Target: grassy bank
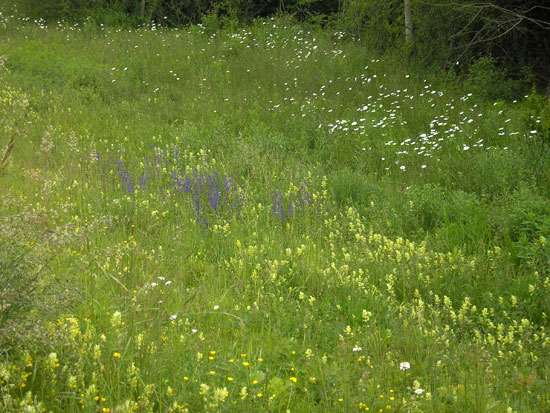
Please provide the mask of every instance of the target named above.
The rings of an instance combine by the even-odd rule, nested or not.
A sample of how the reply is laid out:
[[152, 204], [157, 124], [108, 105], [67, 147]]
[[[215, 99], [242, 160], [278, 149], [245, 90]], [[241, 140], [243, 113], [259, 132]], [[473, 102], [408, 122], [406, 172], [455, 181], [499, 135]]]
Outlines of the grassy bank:
[[416, 70], [398, 57], [372, 55], [368, 47], [337, 32], [321, 31], [282, 20], [266, 20], [236, 32], [208, 34], [201, 26], [172, 31], [156, 27], [128, 30], [23, 22], [4, 16], [0, 32], [0, 104], [2, 165], [0, 181], [2, 286], [0, 392], [5, 411], [231, 411], [342, 411], [544, 411], [550, 408], [548, 385], [550, 230], [548, 123], [540, 98], [533, 96], [520, 102], [494, 102], [483, 99], [483, 83], [462, 83]]

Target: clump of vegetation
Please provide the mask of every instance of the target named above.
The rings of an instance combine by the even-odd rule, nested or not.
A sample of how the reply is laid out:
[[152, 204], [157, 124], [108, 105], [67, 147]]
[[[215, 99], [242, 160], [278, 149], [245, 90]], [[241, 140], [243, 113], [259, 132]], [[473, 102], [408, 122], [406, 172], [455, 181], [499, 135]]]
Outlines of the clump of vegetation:
[[31, 252], [17, 247], [3, 238], [0, 242], [0, 278], [2, 285], [0, 292], [0, 343], [4, 351], [10, 351], [12, 347], [19, 345], [23, 342], [29, 342], [36, 338], [40, 343], [40, 338], [44, 338], [44, 326], [43, 318], [38, 315], [47, 307], [47, 300], [42, 300], [44, 289], [41, 278], [42, 268], [38, 267], [30, 256]]
[[550, 143], [550, 97], [537, 93], [534, 86], [525, 102], [525, 109], [524, 118], [527, 125], [531, 131], [531, 135], [544, 146], [548, 146]]
[[501, 99], [510, 101], [522, 98], [525, 93], [534, 80], [533, 76], [529, 72], [524, 70], [523, 76], [518, 79], [513, 79], [508, 76], [505, 69], [502, 68], [502, 65], [498, 65], [496, 59], [486, 56], [477, 59], [468, 68], [467, 82], [470, 89], [478, 95], [483, 97], [488, 100], [493, 101]]

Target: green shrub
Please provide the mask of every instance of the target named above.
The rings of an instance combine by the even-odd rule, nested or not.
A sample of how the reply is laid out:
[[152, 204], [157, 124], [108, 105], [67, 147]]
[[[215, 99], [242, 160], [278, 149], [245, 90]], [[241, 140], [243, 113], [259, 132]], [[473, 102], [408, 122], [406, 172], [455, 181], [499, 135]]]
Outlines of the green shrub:
[[510, 101], [522, 97], [528, 89], [528, 85], [532, 81], [532, 77], [527, 71], [520, 79], [513, 79], [508, 76], [506, 70], [499, 67], [497, 60], [489, 56], [484, 56], [474, 61], [468, 68], [467, 82], [467, 86], [481, 98], [492, 101], [501, 100], [506, 100]]
[[507, 239], [513, 242], [519, 241], [525, 231], [525, 222], [530, 221], [530, 222], [544, 220], [550, 213], [550, 204], [545, 196], [540, 194], [536, 187], [522, 183], [517, 189], [509, 193], [502, 195], [495, 200], [491, 209], [490, 221], [495, 233], [500, 238]]
[[368, 39], [369, 45], [377, 50], [385, 50], [400, 43], [402, 37], [404, 37], [404, 30], [402, 30], [403, 19], [399, 2], [394, 0], [390, 1], [376, 0], [371, 1], [347, 0], [343, 2], [342, 14], [338, 23], [342, 29], [355, 37]]
[[523, 117], [526, 125], [532, 131], [536, 131], [532, 135], [535, 140], [540, 142], [543, 145], [550, 145], [550, 97], [537, 93], [535, 87], [533, 87], [530, 94], [523, 103], [524, 109]]

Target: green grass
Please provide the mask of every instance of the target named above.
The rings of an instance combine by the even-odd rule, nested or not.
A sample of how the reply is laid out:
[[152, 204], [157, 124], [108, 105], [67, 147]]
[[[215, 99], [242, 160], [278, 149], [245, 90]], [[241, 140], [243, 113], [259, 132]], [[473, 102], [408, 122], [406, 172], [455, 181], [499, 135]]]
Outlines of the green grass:
[[[210, 37], [201, 28], [128, 30], [59, 24], [46, 27], [5, 17], [0, 34], [0, 158], [7, 154], [0, 181], [0, 241], [15, 251], [32, 251], [28, 264], [9, 267], [12, 258], [2, 255], [2, 264], [39, 285], [27, 301], [15, 301], [9, 271], [0, 271], [5, 287], [0, 295], [1, 335], [8, 315], [22, 330], [19, 346], [4, 349], [0, 362], [0, 394], [4, 411], [224, 411], [324, 412], [377, 411], [475, 412], [544, 411], [550, 409], [548, 345], [550, 209], [546, 144], [534, 126], [541, 115], [527, 102], [490, 102], [457, 84], [424, 73], [398, 56], [374, 56], [366, 44], [343, 39], [341, 34], [279, 20], [260, 21], [235, 33], [221, 31]], [[32, 327], [42, 332], [33, 339], [23, 332]], [[9, 308], [17, 303], [17, 318]]]

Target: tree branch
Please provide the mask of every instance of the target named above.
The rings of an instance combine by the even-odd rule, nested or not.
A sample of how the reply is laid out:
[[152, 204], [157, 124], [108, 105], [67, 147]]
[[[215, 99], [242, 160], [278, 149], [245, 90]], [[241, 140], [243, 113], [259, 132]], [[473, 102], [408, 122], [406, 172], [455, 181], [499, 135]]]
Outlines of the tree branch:
[[[476, 16], [484, 10], [489, 9], [495, 10], [504, 15], [512, 16], [521, 21], [526, 21], [534, 24], [545, 30], [550, 30], [550, 21], [542, 20], [527, 16], [527, 14], [539, 9], [542, 10], [550, 10], [550, 7], [535, 5], [525, 10], [517, 9], [519, 10], [513, 10], [502, 7], [490, 2], [469, 3], [465, 4], [452, 2], [444, 3], [433, 3], [420, 0], [419, 3], [425, 5], [437, 7], [453, 7], [458, 10], [477, 9], [478, 11]], [[515, 23], [514, 27], [518, 25]]]

